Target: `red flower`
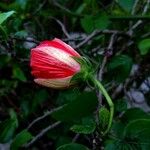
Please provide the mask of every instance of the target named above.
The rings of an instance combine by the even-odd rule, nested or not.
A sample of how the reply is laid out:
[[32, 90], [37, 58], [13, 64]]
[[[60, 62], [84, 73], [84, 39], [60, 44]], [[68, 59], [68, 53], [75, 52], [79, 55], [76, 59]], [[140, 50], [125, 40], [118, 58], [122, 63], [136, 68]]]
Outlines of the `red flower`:
[[71, 84], [70, 82], [73, 76], [79, 72], [80, 72], [81, 68], [79, 63], [72, 58], [72, 56], [80, 58], [81, 57], [73, 48], [62, 41], [56, 38], [54, 40], [50, 41], [44, 41], [40, 43], [40, 45], [35, 48], [34, 47], [31, 51], [31, 60], [30, 64], [32, 69], [32, 74], [35, 78], [35, 80], [34, 81], [39, 84], [43, 85], [47, 87], [58, 88], [64, 88], [70, 86]]

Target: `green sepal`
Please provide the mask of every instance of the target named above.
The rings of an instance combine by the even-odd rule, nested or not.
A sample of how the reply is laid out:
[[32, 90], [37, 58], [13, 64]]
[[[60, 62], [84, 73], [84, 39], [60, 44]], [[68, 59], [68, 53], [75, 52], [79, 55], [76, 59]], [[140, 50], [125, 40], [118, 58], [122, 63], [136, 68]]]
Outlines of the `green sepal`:
[[81, 58], [77, 57], [72, 57], [73, 59], [79, 63], [81, 68], [80, 71], [81, 72], [79, 72], [73, 76], [73, 79], [72, 77], [71, 82], [75, 83], [78, 82], [83, 82], [89, 80], [90, 77], [94, 72], [92, 68], [92, 65], [89, 60], [84, 57]]

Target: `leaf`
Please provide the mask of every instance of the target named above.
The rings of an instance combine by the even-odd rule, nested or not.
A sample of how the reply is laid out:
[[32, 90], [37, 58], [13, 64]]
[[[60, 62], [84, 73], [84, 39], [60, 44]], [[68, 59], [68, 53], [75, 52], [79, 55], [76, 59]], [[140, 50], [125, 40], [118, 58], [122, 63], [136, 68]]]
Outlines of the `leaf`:
[[16, 125], [17, 128], [19, 124], [18, 121], [16, 112], [12, 109], [9, 110], [10, 118], [13, 119]]
[[66, 144], [61, 146], [56, 149], [57, 150], [90, 150], [88, 148], [83, 145], [75, 143], [69, 143], [71, 144]]
[[142, 142], [145, 143], [149, 143], [150, 141], [150, 119], [136, 119], [138, 120], [134, 120], [127, 124], [127, 125], [124, 129], [124, 136], [127, 137], [134, 138], [138, 139], [142, 144]]
[[72, 142], [72, 138], [67, 136], [63, 136], [62, 134], [60, 137], [60, 133], [59, 131], [57, 139], [55, 139], [56, 141], [56, 147], [58, 147], [62, 145], [67, 144]]
[[7, 141], [11, 140], [11, 138], [12, 138], [17, 127], [16, 120], [14, 119], [8, 119], [0, 123], [0, 142], [9, 142]]
[[89, 33], [95, 30], [95, 29], [99, 29], [103, 30], [101, 29], [106, 29], [108, 26], [110, 22], [108, 16], [106, 14], [102, 13], [99, 14], [95, 16], [91, 15], [89, 15], [85, 16], [82, 20], [81, 18], [81, 25], [86, 32]]
[[6, 19], [7, 21], [8, 17], [10, 17], [13, 13], [14, 15], [15, 11], [11, 11], [4, 13], [0, 13], [0, 26]]
[[68, 89], [64, 91], [60, 91], [58, 97], [56, 101], [56, 105], [58, 102], [59, 105], [63, 105], [72, 101], [76, 99], [80, 92], [78, 88], [74, 88], [76, 89], [71, 90], [73, 89]]
[[91, 16], [86, 16], [82, 19], [81, 20], [81, 25], [86, 32], [89, 33], [93, 31], [94, 29], [94, 18]]
[[101, 29], [102, 30], [107, 28], [110, 22], [110, 21], [107, 15], [106, 14], [102, 14], [96, 17], [94, 22], [95, 28], [96, 29]]
[[11, 58], [11, 57], [6, 55], [2, 55], [1, 53], [0, 57], [0, 61], [1, 59], [0, 64], [0, 68], [6, 67], [9, 62], [10, 64]]
[[132, 144], [132, 140], [127, 141], [126, 139], [122, 139], [114, 137], [114, 139], [112, 139], [106, 140], [104, 150], [141, 150], [140, 143], [135, 142], [134, 143], [134, 140]]
[[140, 41], [138, 45], [138, 47], [140, 51], [141, 55], [146, 55], [150, 50], [150, 39], [145, 39], [141, 41]]
[[27, 38], [28, 34], [26, 30], [20, 30], [22, 31], [18, 31], [15, 33], [15, 37], [22, 38]]
[[150, 118], [150, 115], [149, 115], [142, 110], [138, 108], [133, 108], [129, 109], [125, 112], [121, 118], [121, 119], [124, 123], [124, 120], [126, 124], [127, 123], [137, 119], [146, 119]]
[[87, 118], [83, 118], [82, 120], [82, 124], [78, 124], [74, 125], [70, 128], [73, 132], [77, 133], [88, 134], [93, 133], [96, 127], [96, 124], [94, 120], [92, 119], [94, 118], [88, 117]]
[[112, 131], [116, 137], [120, 138], [121, 140], [123, 137], [123, 133], [125, 125], [126, 124], [124, 124], [120, 121], [115, 121], [114, 123], [113, 121], [112, 127]]
[[37, 110], [35, 109], [41, 104], [48, 99], [49, 95], [47, 91], [43, 89], [42, 90], [36, 91], [36, 92], [33, 98], [33, 102], [31, 104], [31, 110], [29, 111], [33, 112]]
[[24, 73], [21, 69], [22, 68], [17, 67], [19, 66], [14, 66], [13, 71], [13, 76], [14, 78], [19, 79], [19, 80], [24, 82], [28, 80], [27, 79]]
[[123, 112], [123, 111], [127, 110], [127, 104], [125, 99], [119, 99], [117, 100], [116, 100], [114, 104], [115, 104], [115, 111], [119, 112]]
[[[131, 70], [132, 66], [132, 58], [126, 55], [116, 55], [118, 56], [114, 56], [110, 62], [109, 61], [107, 68], [108, 66], [108, 75], [114, 78], [114, 80], [118, 81], [119, 82], [123, 82], [128, 76]], [[112, 78], [111, 79], [112, 81]]]
[[96, 94], [93, 92], [85, 92], [83, 93], [78, 95], [78, 97], [74, 100], [69, 103], [61, 109], [56, 112], [55, 111], [52, 115], [55, 119], [63, 121], [74, 121], [78, 119], [82, 119], [81, 118], [89, 115], [96, 109], [98, 101], [97, 100]]
[[104, 150], [136, 150], [131, 148], [133, 147], [128, 143], [126, 141], [118, 140], [120, 139], [116, 139], [112, 140], [106, 140], [108, 141], [104, 144], [106, 144]]
[[27, 0], [16, 0], [16, 2], [19, 6], [20, 4], [20, 7], [24, 10], [26, 6], [27, 2]]
[[125, 10], [128, 12], [130, 12], [133, 7], [133, 6], [135, 2], [135, 0], [118, 0], [119, 5]]
[[104, 107], [102, 107], [101, 109], [100, 107], [99, 114], [99, 126], [100, 130], [103, 130], [107, 127], [109, 120], [110, 113], [108, 109]]
[[20, 147], [28, 141], [32, 139], [34, 137], [26, 130], [21, 131], [19, 134], [18, 133], [12, 142], [10, 149], [13, 150], [18, 150], [19, 148]]
[[116, 145], [117, 141], [118, 140], [107, 140], [106, 139], [105, 144], [104, 150], [116, 150], [117, 148], [117, 143]]

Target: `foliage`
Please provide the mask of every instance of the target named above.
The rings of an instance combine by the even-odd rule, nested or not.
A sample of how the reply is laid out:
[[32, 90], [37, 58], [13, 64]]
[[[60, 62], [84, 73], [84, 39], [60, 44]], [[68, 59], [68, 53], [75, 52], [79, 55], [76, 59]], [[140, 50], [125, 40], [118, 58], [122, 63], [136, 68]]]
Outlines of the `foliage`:
[[[12, 1], [6, 0], [1, 0], [0, 3], [0, 144], [2, 147], [9, 146], [11, 150], [17, 150], [21, 148], [34, 149], [41, 149], [45, 150], [49, 149], [66, 150], [82, 150], [95, 149], [116, 150], [149, 150], [150, 144], [150, 129], [149, 102], [150, 83], [149, 79], [150, 73], [150, 61], [149, 63], [150, 43], [149, 33], [150, 7], [149, 0], [143, 0], [139, 1], [133, 0], [111, 0], [107, 1], [103, 0], [99, 1], [93, 0], [74, 1], [72, 0], [16, 0]], [[106, 129], [110, 114], [108, 106], [104, 99], [90, 81], [86, 83], [82, 83], [70, 89], [60, 90], [55, 90], [42, 87], [34, 83], [31, 75], [30, 62], [30, 50], [44, 40], [52, 39], [55, 37], [60, 38], [73, 47], [82, 55], [89, 59], [95, 72], [94, 73], [103, 84], [114, 101], [115, 110], [112, 127], [108, 134], [103, 135], [103, 131]], [[134, 97], [131, 91], [137, 91], [143, 94], [144, 102], [140, 96]], [[75, 76], [75, 79], [80, 77]]]

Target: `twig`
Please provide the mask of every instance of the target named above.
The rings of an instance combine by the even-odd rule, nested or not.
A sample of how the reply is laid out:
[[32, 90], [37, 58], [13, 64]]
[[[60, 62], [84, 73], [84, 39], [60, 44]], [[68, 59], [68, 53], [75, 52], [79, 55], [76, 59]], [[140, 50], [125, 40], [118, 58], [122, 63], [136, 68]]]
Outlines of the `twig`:
[[139, 1], [140, 0], [136, 0], [133, 6], [131, 13], [131, 15], [134, 15], [136, 10], [137, 5]]
[[[132, 8], [131, 14], [133, 17], [136, 11], [137, 5], [139, 1], [140, 0], [135, 0], [134, 4]], [[131, 28], [133, 24], [133, 20], [129, 22], [129, 27]], [[132, 34], [132, 30], [130, 30], [129, 33]]]
[[100, 81], [102, 81], [103, 71], [104, 73], [104, 68], [107, 62], [107, 56], [104, 56], [101, 66], [100, 65], [99, 77], [98, 77]]
[[72, 142], [76, 142], [80, 135], [81, 134], [77, 133], [72, 140]]
[[70, 39], [71, 38], [65, 27], [63, 23], [57, 19], [55, 19], [57, 23], [61, 26], [63, 32], [66, 36], [66, 37]]
[[[61, 5], [57, 2], [55, 1], [57, 0], [52, 0], [54, 5], [64, 11], [64, 13], [66, 13], [73, 16], [78, 17], [82, 17], [84, 16], [73, 12], [67, 8]], [[50, 0], [48, 1], [52, 2]]]
[[62, 121], [58, 121], [53, 124], [49, 126], [44, 129], [38, 134], [28, 143], [23, 146], [23, 147], [28, 148], [29, 147], [35, 142], [39, 139], [50, 130], [58, 126], [61, 122]]
[[12, 39], [16, 40], [29, 42], [37, 44], [41, 43], [40, 42], [34, 39], [28, 39], [15, 37], [9, 37]]
[[40, 11], [45, 4], [46, 4], [47, 0], [45, 0], [41, 3], [40, 4], [38, 8], [37, 8], [33, 14], [34, 14], [34, 15]]
[[127, 33], [121, 31], [115, 30], [95, 30], [89, 35], [87, 35], [87, 36], [84, 40], [74, 47], [75, 48], [80, 48], [81, 47], [94, 37], [98, 35], [99, 34], [113, 34], [117, 35], [115, 34], [120, 35], [127, 37], [129, 37], [131, 36]]
[[[104, 73], [104, 68], [107, 62], [107, 56], [108, 58], [107, 54], [103, 59], [100, 69], [99, 73], [99, 77], [98, 77], [100, 81], [102, 81], [103, 71]], [[116, 34], [115, 33], [111, 36], [109, 44], [107, 48], [108, 51], [112, 51], [113, 47], [114, 39], [115, 41], [115, 36]]]
[[102, 32], [103, 31], [98, 30], [94, 30], [91, 34], [86, 37], [82, 42], [75, 46], [77, 47], [74, 48], [79, 48], [85, 44], [91, 39], [98, 34]]
[[[131, 36], [132, 34], [134, 29], [135, 29], [144, 21], [141, 20], [137, 21], [129, 30], [128, 32]], [[149, 8], [150, 2], [150, 0], [147, 0], [147, 2], [143, 10], [142, 15], [145, 15], [147, 12]]]
[[57, 108], [53, 109], [50, 111], [48, 111], [43, 115], [37, 118], [31, 122], [27, 128], [28, 131], [34, 124], [43, 119], [55, 112], [63, 108], [64, 106], [65, 105], [61, 106]]

